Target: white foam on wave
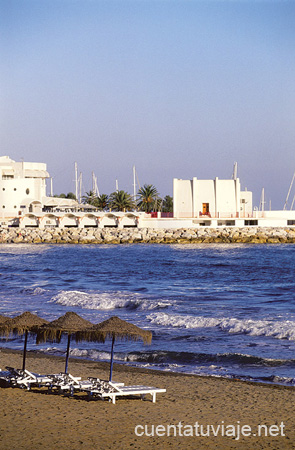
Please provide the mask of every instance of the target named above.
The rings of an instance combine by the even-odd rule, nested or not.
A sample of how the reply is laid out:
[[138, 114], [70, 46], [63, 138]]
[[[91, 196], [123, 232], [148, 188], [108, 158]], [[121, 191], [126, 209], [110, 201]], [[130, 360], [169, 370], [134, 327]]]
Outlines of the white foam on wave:
[[295, 383], [295, 378], [291, 377], [285, 377], [276, 376], [272, 377], [271, 381], [278, 384], [290, 384], [294, 385]]
[[19, 243], [18, 245], [14, 246], [10, 244], [1, 244], [1, 250], [0, 261], [5, 259], [6, 255], [4, 254], [11, 254], [15, 255], [24, 254], [31, 254], [33, 257], [36, 253], [37, 254], [43, 253], [50, 249], [50, 246], [45, 244], [40, 245], [24, 243]]
[[188, 328], [186, 329], [204, 328], [217, 327], [220, 329], [229, 333], [244, 334], [255, 336], [261, 336], [274, 337], [280, 339], [295, 340], [295, 322], [290, 320], [281, 321], [269, 320], [257, 320], [247, 319], [241, 320], [234, 318], [214, 318], [197, 316], [183, 315], [171, 315], [159, 312], [160, 313], [153, 313], [147, 316], [152, 324], [171, 327]]
[[81, 357], [87, 359], [91, 359], [97, 361], [104, 360], [102, 361], [109, 360], [111, 356], [109, 352], [98, 351], [93, 349], [82, 349], [74, 348], [70, 350], [70, 356], [77, 357]]
[[30, 288], [25, 288], [21, 291], [28, 295], [41, 295], [46, 292], [46, 290], [40, 287], [28, 287]]
[[84, 309], [107, 310], [111, 310], [119, 308], [147, 310], [152, 310], [161, 308], [165, 308], [171, 305], [171, 302], [163, 300], [155, 300], [157, 301], [143, 299], [139, 297], [139, 295], [132, 293], [119, 292], [111, 293], [106, 292], [98, 293], [89, 293], [81, 291], [61, 291], [49, 301], [71, 307], [80, 307]]

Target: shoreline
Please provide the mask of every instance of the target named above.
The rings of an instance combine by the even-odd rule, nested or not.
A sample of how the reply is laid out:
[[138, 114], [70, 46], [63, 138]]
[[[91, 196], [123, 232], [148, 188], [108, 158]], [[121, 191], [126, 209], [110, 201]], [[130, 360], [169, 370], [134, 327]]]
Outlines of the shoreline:
[[[156, 404], [152, 403], [149, 396], [145, 401], [128, 398], [119, 398], [115, 405], [107, 401], [87, 400], [86, 394], [78, 393], [72, 397], [56, 394], [49, 394], [46, 388], [39, 389], [33, 388], [30, 392], [16, 388], [0, 388], [1, 411], [0, 416], [0, 435], [2, 448], [16, 448], [25, 450], [41, 448], [48, 450], [59, 448], [63, 441], [69, 450], [84, 449], [115, 449], [132, 448], [140, 450], [157, 449], [221, 449], [225, 450], [269, 448], [273, 450], [292, 449], [295, 441], [295, 420], [293, 408], [295, 401], [295, 389], [290, 386], [273, 385], [239, 380], [138, 368], [114, 364], [114, 379], [127, 385], [140, 384], [167, 389], [166, 393], [158, 394]], [[249, 426], [253, 431], [260, 425], [276, 427], [283, 423], [284, 435], [254, 436], [254, 432], [247, 436], [214, 434], [207, 436], [196, 436], [188, 432], [195, 422], [205, 427]], [[64, 357], [29, 351], [27, 355], [27, 368], [33, 372], [42, 373], [58, 373], [64, 369]], [[69, 372], [84, 379], [91, 375], [108, 380], [109, 363], [90, 361], [72, 357], [69, 361]], [[0, 348], [0, 366], [3, 370], [6, 366], [21, 367], [22, 354], [20, 350]], [[186, 426], [187, 434], [164, 435], [163, 430], [168, 424], [180, 426]], [[150, 435], [136, 436], [135, 427], [147, 425]], [[152, 426], [162, 426], [162, 435], [152, 434]]]
[[[148, 368], [135, 366], [114, 362], [114, 371], [118, 373], [125, 372], [145, 374], [148, 375], [153, 375], [177, 377], [180, 376], [201, 378], [199, 379], [208, 378], [213, 380], [220, 379], [229, 382], [240, 383], [244, 383], [255, 386], [258, 385], [272, 387], [282, 389], [286, 389], [295, 390], [295, 386], [257, 381], [244, 380], [239, 378], [229, 378], [221, 376], [207, 375], [202, 375], [191, 373], [171, 371], [167, 371], [159, 369]], [[36, 360], [34, 359], [40, 360], [44, 359], [55, 360], [55, 364], [60, 366], [60, 372], [63, 372], [65, 360], [64, 356], [48, 354], [37, 350], [27, 350], [26, 355], [27, 359]], [[99, 366], [99, 369], [106, 373], [105, 380], [109, 374], [109, 367], [110, 363], [107, 361], [96, 361], [75, 356], [70, 356], [69, 359], [70, 363], [73, 362], [77, 365], [81, 364], [82, 368], [88, 363]], [[12, 349], [5, 347], [0, 347], [0, 369], [5, 371], [5, 367], [1, 363], [1, 356], [6, 355], [14, 355], [15, 359], [19, 357], [19, 367], [21, 366], [23, 351], [16, 349]]]
[[[201, 378], [220, 379], [236, 382], [246, 383], [256, 385], [271, 386], [291, 389], [295, 389], [295, 385], [281, 383], [269, 382], [257, 379], [252, 379], [252, 380], [235, 377], [228, 377], [220, 375], [203, 374], [199, 374], [188, 372], [158, 369], [151, 367], [141, 367], [136, 365], [128, 364], [122, 361], [123, 362], [114, 362], [114, 366], [118, 372], [124, 372], [128, 371], [133, 372], [138, 372], [144, 374], [158, 374], [176, 376], [184, 376]], [[31, 358], [43, 359], [55, 359], [61, 367], [60, 373], [64, 371], [65, 356], [51, 354], [43, 352], [39, 350], [27, 350], [26, 356], [31, 355]], [[88, 359], [81, 356], [70, 356], [68, 360], [74, 361], [78, 364], [91, 363], [100, 365], [103, 369], [107, 371], [107, 376], [109, 369], [109, 361], [96, 361], [92, 359]], [[5, 370], [5, 367], [1, 363], [1, 354], [15, 354], [22, 358], [22, 350], [5, 347], [0, 347], [0, 370]], [[20, 368], [21, 363], [19, 365]]]
[[295, 243], [295, 228], [289, 227], [263, 227], [251, 226], [253, 227], [197, 228], [167, 229], [139, 228], [56, 228], [52, 227], [44, 229], [34, 228], [12, 228], [0, 229], [0, 244], [20, 243], [37, 244], [136, 244], [147, 244], [151, 243], [158, 244], [269, 244], [280, 244]]

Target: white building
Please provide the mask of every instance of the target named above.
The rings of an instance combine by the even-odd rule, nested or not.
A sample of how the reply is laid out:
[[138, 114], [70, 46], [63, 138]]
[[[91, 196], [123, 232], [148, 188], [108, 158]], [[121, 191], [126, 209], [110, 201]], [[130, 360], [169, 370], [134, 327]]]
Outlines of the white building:
[[269, 227], [278, 227], [295, 226], [295, 211], [253, 211], [252, 202], [252, 192], [246, 190], [242, 192], [239, 178], [224, 180], [216, 178], [212, 180], [200, 180], [195, 177], [191, 180], [173, 179], [173, 196], [174, 214], [169, 217], [161, 212], [149, 214], [136, 211], [123, 212], [99, 211], [90, 205], [79, 205], [77, 201], [69, 199], [50, 197], [46, 197], [46, 180], [49, 176], [46, 163], [15, 162], [7, 156], [1, 156], [0, 161], [0, 215], [2, 226], [51, 228], [56, 227], [60, 228], [71, 227], [85, 228], [89, 227], [98, 228], [110, 227], [115, 228], [155, 228], [170, 229], [229, 226], [236, 227], [254, 226]]
[[2, 156], [0, 159], [0, 213], [2, 218], [7, 217], [14, 217], [20, 215], [24, 212], [32, 212], [36, 213], [42, 211], [43, 200], [46, 196], [46, 180], [49, 176], [45, 163], [15, 162], [7, 156]]
[[251, 217], [252, 211], [252, 192], [248, 191], [241, 191], [241, 187], [239, 178], [226, 180], [222, 180], [216, 177], [214, 180], [200, 180], [195, 177], [191, 180], [173, 179], [173, 206], [175, 218], [196, 218], [201, 220], [211, 218], [219, 219], [220, 225], [223, 219], [233, 219], [243, 217]]

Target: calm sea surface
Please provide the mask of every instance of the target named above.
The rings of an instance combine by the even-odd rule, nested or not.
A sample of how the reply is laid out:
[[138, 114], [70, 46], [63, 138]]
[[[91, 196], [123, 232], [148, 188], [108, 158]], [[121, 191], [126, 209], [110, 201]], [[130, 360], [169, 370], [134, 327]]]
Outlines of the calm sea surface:
[[[173, 371], [264, 381], [272, 383], [295, 384], [295, 245], [282, 245], [117, 245], [80, 245], [0, 245], [0, 314], [13, 316], [28, 310], [48, 320], [53, 320], [71, 310], [96, 324], [114, 315], [154, 332], [151, 346], [145, 346], [139, 342], [115, 342], [115, 360], [122, 363]], [[111, 341], [101, 344], [72, 341], [71, 355], [94, 360], [109, 360]], [[60, 344], [50, 343], [37, 346], [31, 336], [28, 346], [30, 350], [37, 350], [57, 354], [65, 354], [66, 338]], [[7, 340], [1, 338], [0, 346], [20, 349], [24, 346], [22, 338], [12, 337]]]

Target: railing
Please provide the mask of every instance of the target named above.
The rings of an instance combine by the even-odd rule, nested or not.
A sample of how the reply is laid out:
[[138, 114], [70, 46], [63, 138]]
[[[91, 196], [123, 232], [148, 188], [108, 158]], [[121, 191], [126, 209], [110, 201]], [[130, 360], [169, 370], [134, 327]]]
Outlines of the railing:
[[183, 212], [183, 211], [178, 213], [173, 217], [182, 218], [191, 218], [198, 219], [196, 218], [205, 219], [235, 219], [239, 218], [244, 219], [261, 218], [265, 217], [265, 213], [262, 211], [255, 211], [250, 213], [244, 212], [236, 213], [238, 212], [220, 212], [216, 213], [210, 212], [205, 213], [199, 212], [199, 214], [195, 214], [195, 216], [191, 211], [189, 212]]
[[152, 212], [150, 213], [149, 213], [151, 218], [159, 218], [157, 217], [164, 218], [173, 218], [173, 213], [169, 212]]
[[173, 218], [173, 213], [171, 212], [161, 212], [161, 218]]

